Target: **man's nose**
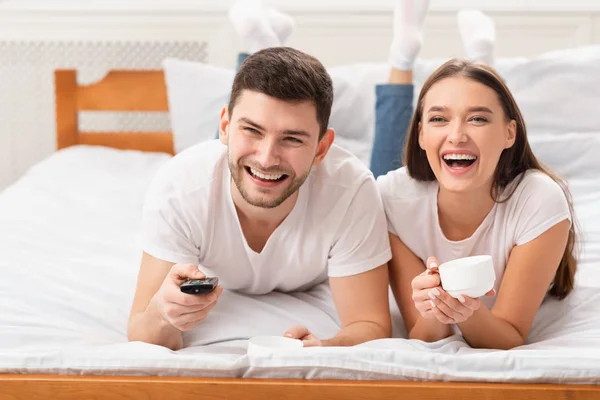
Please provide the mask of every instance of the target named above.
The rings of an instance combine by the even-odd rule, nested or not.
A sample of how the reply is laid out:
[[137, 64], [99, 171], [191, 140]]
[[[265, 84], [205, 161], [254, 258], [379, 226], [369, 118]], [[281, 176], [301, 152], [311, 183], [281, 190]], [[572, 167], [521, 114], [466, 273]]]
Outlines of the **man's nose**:
[[279, 151], [279, 147], [277, 141], [269, 139], [265, 139], [260, 142], [258, 152], [257, 162], [265, 169], [278, 165], [280, 161]]

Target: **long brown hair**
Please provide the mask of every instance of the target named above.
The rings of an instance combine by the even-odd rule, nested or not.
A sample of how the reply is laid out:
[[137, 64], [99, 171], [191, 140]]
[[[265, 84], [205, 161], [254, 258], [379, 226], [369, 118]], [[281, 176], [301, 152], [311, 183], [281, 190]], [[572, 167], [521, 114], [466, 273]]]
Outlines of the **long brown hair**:
[[414, 114], [408, 130], [408, 136], [404, 150], [404, 162], [411, 177], [420, 181], [432, 181], [436, 178], [428, 162], [425, 151], [419, 146], [419, 125], [422, 121], [424, 97], [435, 83], [448, 77], [461, 76], [485, 85], [495, 91], [499, 99], [507, 119], [516, 121], [516, 138], [513, 146], [503, 151], [497, 165], [490, 194], [496, 202], [503, 202], [509, 199], [514, 191], [501, 201], [498, 194], [511, 182], [520, 175], [523, 179], [523, 172], [529, 170], [537, 170], [546, 174], [560, 185], [567, 199], [572, 221], [565, 250], [548, 293], [562, 300], [572, 291], [577, 264], [574, 252], [576, 240], [575, 223], [572, 199], [565, 182], [538, 161], [532, 151], [528, 142], [525, 123], [520, 110], [511, 93], [499, 75], [491, 67], [463, 59], [451, 59], [438, 68], [427, 80], [422, 87]]

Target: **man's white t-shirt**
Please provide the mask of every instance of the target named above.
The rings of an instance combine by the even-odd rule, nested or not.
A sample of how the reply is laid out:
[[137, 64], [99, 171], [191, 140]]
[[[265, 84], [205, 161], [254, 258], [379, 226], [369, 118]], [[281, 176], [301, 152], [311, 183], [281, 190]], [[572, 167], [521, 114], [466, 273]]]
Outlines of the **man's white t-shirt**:
[[[388, 230], [397, 237], [418, 257], [425, 262], [429, 256], [434, 256], [442, 263], [458, 258], [479, 255], [492, 255], [496, 276], [495, 288], [497, 293], [512, 249], [516, 246], [522, 245], [536, 238], [556, 224], [566, 219], [572, 221], [567, 200], [559, 184], [542, 172], [532, 170], [524, 172], [520, 182], [520, 175], [504, 189], [503, 195], [514, 192], [507, 202], [496, 203], [473, 235], [466, 239], [458, 241], [447, 240], [439, 225], [437, 202], [439, 186], [438, 181], [422, 182], [412, 179], [409, 175], [407, 169], [404, 167], [376, 179], [381, 192], [388, 223]], [[495, 298], [481, 298], [489, 308], [493, 305]]]
[[144, 207], [142, 229], [142, 247], [145, 252], [159, 259], [175, 263], [196, 263], [205, 275], [218, 277], [224, 288], [252, 294], [264, 294], [274, 290], [287, 292], [304, 290], [331, 277], [343, 277], [363, 273], [386, 263], [391, 257], [386, 221], [380, 194], [372, 174], [362, 162], [347, 151], [333, 145], [322, 163], [314, 167], [299, 191], [296, 203], [290, 213], [271, 235], [262, 251], [258, 253], [250, 248], [243, 234], [231, 194], [232, 181], [227, 160], [227, 149], [218, 140], [201, 143], [175, 156], [159, 171], [149, 189]]

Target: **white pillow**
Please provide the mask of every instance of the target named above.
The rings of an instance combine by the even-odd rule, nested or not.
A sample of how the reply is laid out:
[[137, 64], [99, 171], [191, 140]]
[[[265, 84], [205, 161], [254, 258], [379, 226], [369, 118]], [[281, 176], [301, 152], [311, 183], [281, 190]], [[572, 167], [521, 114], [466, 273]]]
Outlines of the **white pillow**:
[[522, 112], [529, 132], [534, 134], [541, 133], [584, 132], [599, 133], [598, 124], [597, 109], [600, 102], [600, 46], [588, 46], [546, 53], [525, 62], [518, 62], [508, 70], [499, 71], [506, 81]]
[[176, 154], [199, 142], [214, 139], [217, 135], [220, 112], [223, 106], [229, 102], [229, 95], [235, 72], [230, 69], [221, 68], [202, 63], [171, 59], [166, 59], [163, 63], [168, 99], [172, 131], [174, 136], [174, 147]]

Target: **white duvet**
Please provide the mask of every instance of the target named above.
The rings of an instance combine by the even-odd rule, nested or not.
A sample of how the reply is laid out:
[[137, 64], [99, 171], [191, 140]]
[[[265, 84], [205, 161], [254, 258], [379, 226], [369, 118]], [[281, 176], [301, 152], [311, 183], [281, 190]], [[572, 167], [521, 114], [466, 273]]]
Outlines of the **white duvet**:
[[[30, 170], [26, 176], [0, 194], [0, 373], [142, 374], [192, 376], [369, 379], [401, 379], [583, 383], [600, 383], [600, 210], [600, 183], [595, 176], [578, 173], [589, 165], [572, 166], [573, 158], [560, 160], [552, 150], [558, 148], [580, 152], [589, 147], [589, 142], [571, 140], [567, 137], [549, 139], [553, 146], [538, 145], [540, 153], [546, 152], [559, 169], [579, 171], [571, 181], [578, 215], [585, 232], [584, 257], [578, 277], [578, 287], [568, 299], [562, 302], [547, 300], [537, 315], [528, 345], [509, 351], [474, 350], [457, 336], [432, 344], [405, 339], [399, 314], [393, 306], [395, 338], [370, 342], [351, 348], [308, 348], [278, 353], [246, 354], [247, 339], [258, 334], [281, 334], [292, 325], [304, 324], [320, 337], [330, 337], [338, 331], [338, 321], [327, 284], [323, 284], [306, 293], [277, 293], [253, 297], [226, 291], [205, 322], [185, 336], [186, 348], [176, 352], [158, 346], [127, 342], [126, 326], [140, 259], [139, 226], [144, 192], [154, 173], [168, 158], [162, 155], [80, 146], [60, 151]], [[598, 163], [590, 157], [587, 162]]]

